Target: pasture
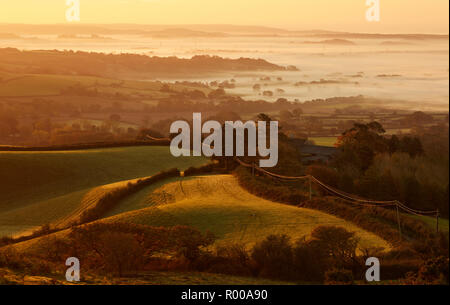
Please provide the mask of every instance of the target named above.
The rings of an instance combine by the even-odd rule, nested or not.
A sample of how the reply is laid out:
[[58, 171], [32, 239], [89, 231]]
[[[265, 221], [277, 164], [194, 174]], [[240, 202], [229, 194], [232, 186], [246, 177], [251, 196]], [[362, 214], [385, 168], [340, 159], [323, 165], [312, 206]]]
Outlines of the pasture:
[[73, 151], [25, 152], [0, 152], [0, 236], [14, 234], [38, 226], [56, 221], [76, 211], [84, 199], [89, 200], [100, 194], [102, 190], [98, 189], [92, 194], [93, 189], [106, 185], [132, 179], [150, 176], [160, 171], [172, 168], [186, 169], [191, 166], [198, 166], [207, 162], [206, 158], [176, 158], [171, 155], [168, 147], [160, 147], [142, 146], [134, 147], [95, 149]]
[[271, 234], [286, 234], [296, 239], [308, 236], [315, 227], [322, 225], [331, 225], [340, 226], [356, 233], [360, 240], [361, 246], [381, 247], [386, 249], [390, 248], [387, 242], [375, 235], [359, 228], [348, 222], [328, 214], [313, 210], [295, 207], [265, 200], [252, 195], [239, 186], [237, 180], [232, 176], [226, 175], [208, 176], [190, 178], [181, 178], [157, 188], [153, 186], [125, 199], [110, 213], [111, 217], [101, 220], [107, 222], [128, 222], [158, 226], [190, 225], [204, 232], [208, 230], [215, 234], [218, 244], [240, 243], [250, 247], [260, 240]]

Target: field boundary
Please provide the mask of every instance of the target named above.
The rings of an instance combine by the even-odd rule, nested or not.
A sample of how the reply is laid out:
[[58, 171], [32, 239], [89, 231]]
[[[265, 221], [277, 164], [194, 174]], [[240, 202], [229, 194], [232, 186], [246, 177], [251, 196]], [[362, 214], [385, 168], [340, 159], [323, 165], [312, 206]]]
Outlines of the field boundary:
[[[326, 191], [334, 196], [339, 198], [343, 200], [359, 204], [364, 206], [377, 207], [386, 207], [395, 206], [397, 210], [401, 209], [405, 212], [414, 215], [418, 216], [422, 216], [431, 215], [436, 217], [438, 223], [439, 214], [439, 210], [428, 210], [430, 211], [417, 210], [410, 208], [404, 204], [397, 200], [385, 201], [381, 201], [369, 199], [365, 199], [358, 196], [346, 193], [345, 192], [332, 187], [322, 182], [313, 176], [312, 175], [298, 176], [299, 177], [281, 175], [270, 172], [254, 164], [255, 163], [249, 164], [244, 162], [237, 158], [236, 157], [236, 161], [241, 165], [248, 168], [252, 168], [252, 171], [256, 170], [266, 175], [283, 180], [308, 180], [310, 185], [314, 182], [321, 187]], [[312, 191], [310, 186], [309, 194], [310, 192], [310, 200], [312, 196]]]
[[[63, 231], [73, 226], [79, 226], [98, 220], [111, 208], [122, 199], [154, 183], [168, 178], [180, 176], [180, 171], [174, 168], [174, 169], [163, 171], [149, 177], [131, 180], [124, 186], [107, 192], [94, 204], [90, 204], [85, 207], [84, 211], [79, 211], [71, 216], [74, 219], [65, 219], [62, 227], [46, 225], [35, 231], [29, 235], [25, 235], [15, 238], [3, 237], [0, 241], [0, 248], [4, 245], [14, 244], [30, 240], [61, 231]], [[58, 221], [56, 224], [60, 224]]]
[[[397, 244], [408, 239], [409, 235], [417, 237], [424, 240], [438, 236], [440, 232], [435, 232], [426, 224], [422, 221], [410, 217], [391, 209], [395, 205], [355, 204], [348, 204], [350, 200], [345, 200], [341, 197], [332, 195], [329, 199], [333, 199], [333, 204], [326, 204], [328, 199], [312, 196], [312, 188], [308, 176], [289, 180], [294, 181], [303, 180], [308, 184], [309, 192], [299, 190], [292, 192], [292, 188], [280, 185], [269, 188], [268, 183], [258, 182], [254, 175], [255, 168], [251, 165], [241, 161], [241, 170], [237, 169], [236, 174], [240, 184], [245, 189], [256, 196], [275, 201], [307, 208], [317, 209], [334, 215], [352, 222], [374, 233], [379, 235], [393, 243]], [[373, 230], [373, 226], [378, 220], [382, 219], [390, 223], [381, 224], [377, 226], [376, 230]], [[273, 179], [281, 180], [277, 174], [271, 175], [261, 172], [265, 175]], [[407, 233], [406, 239], [402, 233]], [[252, 173], [249, 173], [248, 169], [252, 169]], [[340, 211], [341, 208], [346, 211]]]
[[38, 146], [34, 147], [20, 146], [0, 146], [0, 152], [4, 151], [7, 152], [12, 151], [16, 152], [27, 151], [65, 151], [91, 149], [114, 148], [126, 147], [139, 146], [170, 146], [170, 139], [163, 139], [161, 140], [134, 141], [112, 142], [102, 142], [84, 143], [69, 145], [45, 146], [40, 147]]

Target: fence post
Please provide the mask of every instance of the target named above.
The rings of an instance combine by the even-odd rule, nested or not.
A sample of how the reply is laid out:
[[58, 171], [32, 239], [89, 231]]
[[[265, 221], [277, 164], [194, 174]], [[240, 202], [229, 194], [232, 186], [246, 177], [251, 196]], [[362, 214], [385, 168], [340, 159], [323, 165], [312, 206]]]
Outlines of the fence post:
[[397, 219], [399, 232], [400, 240], [402, 240], [402, 234], [401, 225], [400, 218], [399, 209], [398, 202], [396, 202], [396, 209]]
[[312, 200], [312, 184], [311, 186], [312, 182], [312, 176], [309, 175], [309, 200]]
[[439, 209], [437, 209], [436, 214], [436, 233], [439, 233], [439, 215], [440, 217]]
[[255, 176], [255, 163], [256, 162], [252, 161], [252, 176]]

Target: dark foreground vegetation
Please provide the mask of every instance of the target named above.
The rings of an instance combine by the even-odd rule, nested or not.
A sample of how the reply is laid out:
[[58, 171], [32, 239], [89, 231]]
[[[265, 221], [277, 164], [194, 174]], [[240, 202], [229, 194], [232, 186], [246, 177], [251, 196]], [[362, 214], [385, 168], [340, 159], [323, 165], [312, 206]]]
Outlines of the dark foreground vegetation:
[[64, 272], [62, 263], [68, 257], [77, 257], [83, 262], [84, 274], [91, 276], [134, 277], [146, 271], [194, 271], [274, 279], [300, 283], [351, 284], [364, 282], [365, 264], [366, 257], [376, 256], [380, 258], [384, 280], [396, 280], [396, 283], [433, 284], [448, 283], [448, 258], [437, 256], [422, 260], [413, 253], [398, 252], [382, 253], [377, 249], [360, 249], [357, 238], [351, 233], [341, 228], [330, 226], [321, 226], [316, 228], [309, 237], [294, 241], [284, 235], [272, 235], [248, 249], [238, 244], [216, 247], [211, 246], [214, 242], [214, 236], [209, 233], [204, 234], [193, 228], [180, 226], [167, 228], [123, 223], [106, 224], [102, 223], [95, 223], [79, 227], [73, 227], [66, 236], [50, 235], [41, 238], [39, 249], [21, 253], [10, 247], [0, 249], [0, 268], [6, 268], [31, 275], [50, 276]]

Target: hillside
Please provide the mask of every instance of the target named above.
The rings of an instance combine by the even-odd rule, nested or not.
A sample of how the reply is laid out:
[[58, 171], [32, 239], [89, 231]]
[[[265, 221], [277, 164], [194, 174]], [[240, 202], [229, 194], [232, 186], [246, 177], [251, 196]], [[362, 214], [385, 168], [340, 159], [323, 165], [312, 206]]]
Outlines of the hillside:
[[129, 54], [114, 55], [101, 53], [64, 51], [22, 51], [12, 48], [0, 49], [0, 69], [9, 72], [21, 71], [22, 73], [45, 74], [86, 75], [117, 78], [121, 77], [138, 78], [157, 76], [157, 77], [182, 74], [187, 73], [191, 75], [215, 72], [234, 71], [285, 71], [286, 67], [279, 66], [262, 59], [241, 58], [237, 59], [232, 59], [215, 56], [195, 56], [189, 59], [173, 57], [149, 57], [145, 55]]
[[[170, 227], [178, 225], [188, 225], [205, 232], [208, 230], [216, 235], [216, 245], [242, 244], [249, 249], [257, 242], [272, 234], [286, 234], [294, 240], [309, 235], [312, 230], [321, 225], [332, 225], [341, 227], [356, 233], [361, 247], [368, 247], [392, 249], [386, 241], [372, 233], [361, 229], [351, 223], [320, 211], [296, 207], [265, 200], [250, 194], [240, 187], [236, 179], [229, 175], [219, 175], [188, 178], [169, 183], [158, 187], [152, 186], [143, 190], [119, 203], [104, 219], [100, 219], [95, 223], [120, 223], [127, 222], [155, 226]], [[57, 238], [65, 238], [70, 231], [64, 230], [45, 236], [14, 244], [14, 248], [23, 253], [40, 253], [47, 242]]]
[[[112, 79], [107, 77], [84, 76], [72, 75], [36, 74], [21, 73], [15, 72], [2, 72], [0, 66], [0, 97], [17, 97], [62, 96], [67, 100], [68, 96], [73, 95], [84, 96], [85, 99], [94, 96], [116, 95], [120, 94], [130, 96], [140, 95], [141, 96], [150, 95], [155, 98], [162, 98], [170, 96], [167, 92], [160, 92], [163, 87], [163, 83], [156, 81], [143, 81], [121, 80]], [[187, 90], [199, 90], [207, 94], [212, 91], [210, 89], [190, 86], [179, 84], [171, 84], [169, 88], [174, 92], [181, 92]]]
[[170, 153], [168, 147], [152, 147], [144, 146], [140, 147], [112, 148], [69, 151], [39, 152], [0, 152], [0, 217], [0, 235], [15, 233], [55, 221], [75, 212], [83, 202], [91, 200], [102, 193], [105, 188], [97, 188], [109, 184], [137, 178], [150, 176], [160, 171], [176, 167], [183, 169], [192, 166], [197, 166], [206, 162], [205, 158], [174, 158]]
[[388, 244], [377, 236], [361, 229], [350, 223], [338, 218], [318, 211], [280, 204], [262, 199], [250, 194], [240, 187], [233, 176], [223, 175], [219, 176], [213, 176], [189, 178], [169, 183], [159, 188], [152, 187], [145, 189], [121, 202], [109, 215], [113, 217], [104, 219], [105, 222], [128, 222], [158, 226], [189, 225], [204, 231], [209, 230], [217, 236], [219, 243], [243, 243], [249, 248], [256, 242], [271, 234], [286, 234], [295, 239], [308, 235], [314, 228], [320, 225], [337, 225], [356, 232], [361, 239], [361, 246], [368, 246], [389, 248]]

